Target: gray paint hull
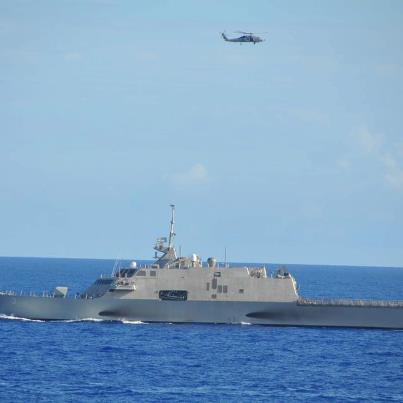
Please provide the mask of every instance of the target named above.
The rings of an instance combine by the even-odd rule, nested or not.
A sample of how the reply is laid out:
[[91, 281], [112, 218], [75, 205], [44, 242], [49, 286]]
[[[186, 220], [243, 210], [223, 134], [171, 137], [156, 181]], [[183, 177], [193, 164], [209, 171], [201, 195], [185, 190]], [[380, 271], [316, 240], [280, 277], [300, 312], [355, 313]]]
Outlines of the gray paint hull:
[[299, 305], [297, 301], [291, 302], [188, 301], [172, 301], [125, 299], [117, 299], [105, 297], [90, 299], [53, 298], [42, 297], [0, 295], [0, 314], [30, 319], [51, 320], [80, 320], [85, 319], [126, 320], [149, 322], [171, 322], [178, 323], [182, 322], [207, 323], [248, 323], [281, 326], [308, 326], [353, 327], [403, 329], [403, 307], [336, 306], [320, 305], [313, 306]]

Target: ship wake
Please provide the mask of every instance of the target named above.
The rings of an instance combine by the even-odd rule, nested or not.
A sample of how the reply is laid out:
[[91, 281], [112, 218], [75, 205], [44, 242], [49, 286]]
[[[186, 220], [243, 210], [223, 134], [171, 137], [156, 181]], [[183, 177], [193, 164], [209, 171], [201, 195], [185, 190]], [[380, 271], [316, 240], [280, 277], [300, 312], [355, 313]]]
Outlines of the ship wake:
[[14, 320], [28, 322], [46, 322], [43, 320], [35, 319], [31, 319], [27, 318], [14, 316], [12, 315], [0, 314], [0, 320]]
[[13, 320], [25, 322], [37, 322], [42, 323], [46, 322], [69, 323], [92, 322], [110, 322], [121, 323], [127, 325], [137, 325], [148, 324], [147, 322], [143, 322], [138, 320], [127, 320], [123, 319], [119, 320], [112, 320], [97, 318], [87, 318], [77, 319], [55, 320], [47, 320], [33, 319], [4, 314], [0, 314], [0, 320]]

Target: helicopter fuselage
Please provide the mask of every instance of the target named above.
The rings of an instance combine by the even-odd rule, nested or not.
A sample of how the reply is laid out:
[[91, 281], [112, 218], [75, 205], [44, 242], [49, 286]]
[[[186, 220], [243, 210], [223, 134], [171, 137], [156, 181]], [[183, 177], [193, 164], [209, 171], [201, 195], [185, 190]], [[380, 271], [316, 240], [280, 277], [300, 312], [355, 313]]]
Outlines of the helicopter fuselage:
[[225, 41], [243, 43], [252, 43], [254, 44], [265, 41], [263, 39], [257, 36], [253, 35], [244, 35], [240, 37], [236, 38], [229, 38], [224, 34], [226, 33], [222, 33], [222, 36]]

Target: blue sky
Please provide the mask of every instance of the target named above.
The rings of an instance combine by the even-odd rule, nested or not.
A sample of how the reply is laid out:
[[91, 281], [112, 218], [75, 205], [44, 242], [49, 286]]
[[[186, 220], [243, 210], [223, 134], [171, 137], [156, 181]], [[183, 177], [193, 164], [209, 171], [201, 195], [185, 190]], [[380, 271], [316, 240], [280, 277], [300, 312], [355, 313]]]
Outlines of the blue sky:
[[[5, 1], [0, 2], [0, 255], [106, 258], [150, 258], [155, 237], [165, 235], [169, 227], [169, 203], [177, 204], [177, 243], [184, 253], [223, 258], [225, 246], [231, 261], [403, 266], [403, 49], [403, 1], [164, 1], [144, 2], [122, 1]], [[254, 46], [225, 43], [219, 35], [224, 30], [267, 31], [266, 42]]]

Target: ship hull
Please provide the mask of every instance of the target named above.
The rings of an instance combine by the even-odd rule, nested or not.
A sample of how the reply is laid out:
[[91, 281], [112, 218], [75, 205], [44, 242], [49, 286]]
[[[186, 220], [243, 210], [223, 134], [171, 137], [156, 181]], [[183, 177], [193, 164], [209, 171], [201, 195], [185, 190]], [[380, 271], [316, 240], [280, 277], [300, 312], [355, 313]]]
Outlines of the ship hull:
[[23, 318], [45, 320], [81, 320], [86, 319], [123, 320], [150, 322], [195, 323], [246, 323], [277, 326], [307, 326], [403, 329], [403, 307], [316, 305], [300, 305], [298, 301], [286, 302], [206, 301], [172, 301], [104, 298], [82, 299], [0, 295], [0, 314]]

